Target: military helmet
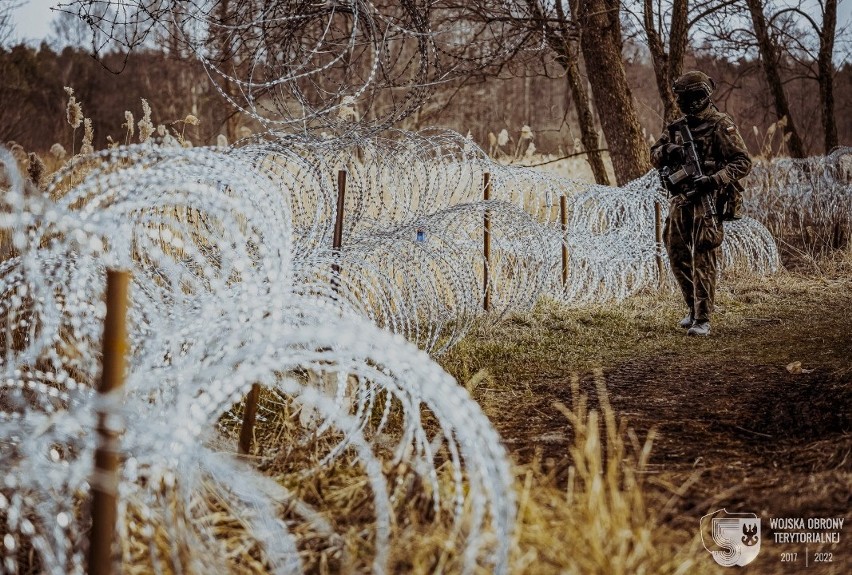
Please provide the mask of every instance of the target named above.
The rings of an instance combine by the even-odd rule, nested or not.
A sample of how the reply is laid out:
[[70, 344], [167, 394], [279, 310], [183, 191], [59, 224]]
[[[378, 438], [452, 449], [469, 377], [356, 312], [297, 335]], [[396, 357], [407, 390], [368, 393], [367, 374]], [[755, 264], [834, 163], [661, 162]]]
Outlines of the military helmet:
[[704, 89], [709, 94], [715, 90], [716, 85], [713, 79], [703, 72], [697, 71], [689, 71], [678, 77], [673, 86], [673, 91], [677, 94], [684, 92], [693, 90]]
[[710, 96], [715, 89], [716, 85], [712, 78], [700, 71], [689, 71], [680, 76], [674, 83], [673, 90], [676, 96], [678, 105], [685, 114], [695, 114], [705, 109], [710, 104]]

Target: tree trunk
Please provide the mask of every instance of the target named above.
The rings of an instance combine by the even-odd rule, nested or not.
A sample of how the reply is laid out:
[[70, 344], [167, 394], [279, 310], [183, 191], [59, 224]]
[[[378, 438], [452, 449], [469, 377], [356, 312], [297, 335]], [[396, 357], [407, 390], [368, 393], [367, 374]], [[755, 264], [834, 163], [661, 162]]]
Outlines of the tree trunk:
[[[586, 87], [579, 70], [579, 55], [576, 45], [575, 24], [569, 21], [560, 2], [555, 3], [557, 29], [546, 27], [546, 38], [548, 45], [556, 54], [556, 59], [566, 72], [566, 79], [578, 117], [582, 143], [586, 153], [586, 158], [597, 184], [611, 185], [600, 149], [599, 134], [595, 125], [593, 112]], [[528, 0], [532, 13], [543, 22], [547, 20], [542, 7], [538, 0]], [[576, 15], [576, 0], [573, 0], [571, 9]]]
[[688, 17], [688, 0], [674, 0], [672, 10], [671, 22], [669, 56], [669, 77], [672, 84], [683, 72], [683, 62], [688, 43], [688, 32], [689, 28]]
[[611, 185], [606, 169], [601, 152], [598, 151], [600, 147], [599, 140], [599, 135], [594, 123], [594, 116], [586, 89], [581, 77], [576, 57], [567, 61], [565, 66], [567, 81], [578, 116], [579, 125], [581, 133], [581, 141], [586, 152], [587, 160], [595, 178], [595, 182], [602, 185]]
[[663, 116], [663, 124], [667, 126], [674, 118], [677, 108], [674, 96], [671, 87], [671, 83], [668, 73], [668, 57], [662, 40], [653, 23], [654, 12], [652, 0], [645, 0], [643, 10], [643, 25], [647, 38], [649, 50], [651, 54], [655, 77], [658, 93], [662, 101], [664, 109]]
[[805, 153], [803, 143], [795, 126], [783, 88], [782, 82], [777, 67], [779, 60], [777, 47], [769, 34], [761, 0], [746, 0], [749, 8], [762, 63], [766, 78], [775, 103], [776, 116], [778, 120], [786, 117], [785, 136], [789, 136], [788, 147], [791, 156], [795, 158], [805, 158]]
[[651, 52], [658, 92], [663, 103], [664, 109], [663, 119], [666, 126], [680, 115], [672, 89], [673, 82], [682, 74], [683, 60], [687, 45], [688, 15], [688, 0], [674, 0], [672, 8], [669, 44], [669, 49], [667, 54], [664, 42], [654, 23], [655, 16], [654, 7], [652, 0], [644, 0], [643, 15], [643, 24], [648, 40], [648, 46]]
[[826, 155], [839, 144], [836, 122], [833, 79], [834, 69], [832, 58], [836, 32], [837, 16], [837, 0], [826, 0], [822, 31], [820, 35], [820, 47], [818, 57], [818, 72], [819, 90], [821, 105], [821, 118], [824, 131], [824, 147]]
[[627, 80], [621, 55], [622, 42], [619, 16], [620, 0], [585, 0], [577, 3], [577, 19], [582, 31], [580, 42], [594, 99], [605, 135], [617, 182], [621, 185], [640, 177], [650, 170], [648, 145], [642, 133]]

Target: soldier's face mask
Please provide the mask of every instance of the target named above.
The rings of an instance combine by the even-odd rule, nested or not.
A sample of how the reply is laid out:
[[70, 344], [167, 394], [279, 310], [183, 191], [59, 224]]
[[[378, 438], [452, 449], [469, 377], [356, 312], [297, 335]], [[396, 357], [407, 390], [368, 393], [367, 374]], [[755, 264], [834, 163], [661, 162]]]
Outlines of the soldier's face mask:
[[703, 110], [708, 106], [710, 101], [709, 94], [703, 89], [696, 89], [683, 91], [676, 94], [677, 103], [682, 112], [686, 114], [695, 114]]

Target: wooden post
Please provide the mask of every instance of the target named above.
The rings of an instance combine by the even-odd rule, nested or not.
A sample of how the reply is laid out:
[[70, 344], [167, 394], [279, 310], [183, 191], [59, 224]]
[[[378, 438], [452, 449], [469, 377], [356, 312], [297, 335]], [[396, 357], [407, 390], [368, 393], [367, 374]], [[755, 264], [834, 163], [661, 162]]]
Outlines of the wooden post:
[[654, 204], [655, 218], [655, 229], [656, 251], [656, 259], [658, 270], [658, 280], [659, 286], [663, 286], [665, 270], [661, 253], [663, 246], [663, 238], [661, 206], [659, 201], [655, 200]]
[[[91, 532], [89, 542], [88, 575], [109, 575], [113, 572], [112, 544], [116, 529], [119, 452], [119, 430], [113, 415], [100, 410], [98, 417], [94, 472], [95, 478], [92, 482]], [[125, 369], [125, 356], [128, 348], [126, 327], [129, 275], [128, 271], [107, 270], [106, 311], [102, 347], [103, 352], [102, 371], [98, 392], [102, 397], [122, 389]]]
[[333, 276], [331, 281], [335, 291], [339, 291], [339, 283], [340, 267], [337, 261], [342, 247], [342, 242], [346, 179], [347, 172], [339, 169], [337, 183], [337, 204], [335, 221], [333, 235], [333, 257], [336, 259], [332, 265]]
[[238, 452], [245, 455], [250, 454], [253, 442], [254, 428], [256, 420], [257, 405], [260, 391], [260, 384], [254, 383], [246, 397], [242, 423], [239, 439]]
[[562, 274], [562, 284], [564, 288], [567, 284], [568, 278], [568, 251], [566, 243], [567, 227], [567, 217], [566, 213], [567, 209], [566, 204], [566, 195], [560, 195], [560, 210], [561, 236], [561, 252]]
[[[485, 311], [490, 311], [490, 306], [491, 287], [489, 279], [490, 265], [491, 229], [490, 214], [487, 206], [484, 213], [484, 278], [483, 282], [484, 300], [483, 305]], [[483, 174], [484, 200], [488, 202], [491, 198], [491, 174], [487, 172]]]
[[[346, 178], [347, 172], [339, 169], [337, 181], [337, 202], [332, 242], [333, 254], [332, 273], [331, 284], [336, 293], [340, 288], [340, 266], [337, 261], [342, 245], [345, 199]], [[260, 388], [259, 384], [254, 384], [246, 397], [242, 423], [239, 437], [238, 452], [245, 455], [251, 452], [254, 436], [254, 431]]]

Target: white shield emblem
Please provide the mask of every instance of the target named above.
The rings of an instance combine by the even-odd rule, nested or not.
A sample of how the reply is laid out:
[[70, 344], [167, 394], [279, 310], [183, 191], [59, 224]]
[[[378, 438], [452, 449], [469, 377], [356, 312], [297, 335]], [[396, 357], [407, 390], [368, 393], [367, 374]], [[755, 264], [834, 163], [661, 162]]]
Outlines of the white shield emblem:
[[760, 519], [755, 513], [729, 513], [725, 509], [721, 509], [702, 517], [700, 523], [702, 544], [718, 564], [727, 567], [736, 565], [745, 566], [756, 558], [760, 550], [761, 540], [761, 526]]

